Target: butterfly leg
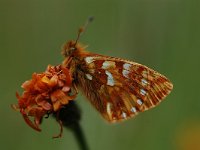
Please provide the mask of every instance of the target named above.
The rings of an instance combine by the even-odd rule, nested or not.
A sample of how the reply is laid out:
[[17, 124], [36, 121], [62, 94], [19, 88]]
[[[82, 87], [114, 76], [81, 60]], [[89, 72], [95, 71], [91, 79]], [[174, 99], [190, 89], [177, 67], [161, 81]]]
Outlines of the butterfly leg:
[[75, 94], [73, 95], [77, 95], [78, 93], [78, 89], [75, 83], [73, 83], [72, 86], [73, 90], [74, 88]]
[[65, 66], [63, 67], [67, 67], [73, 58], [72, 57], [68, 57], [68, 58], [64, 60], [62, 64]]

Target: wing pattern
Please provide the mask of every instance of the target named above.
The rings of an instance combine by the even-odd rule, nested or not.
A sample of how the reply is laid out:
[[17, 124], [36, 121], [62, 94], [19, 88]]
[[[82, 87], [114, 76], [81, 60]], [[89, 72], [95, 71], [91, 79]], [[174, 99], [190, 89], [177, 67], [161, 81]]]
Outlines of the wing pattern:
[[153, 70], [143, 65], [133, 62], [117, 58], [91, 54], [83, 59], [81, 60], [81, 64], [78, 68], [77, 75], [77, 83], [83, 91], [88, 99], [101, 114], [104, 118], [110, 122], [114, 122], [132, 117], [139, 113], [149, 109], [157, 105], [169, 94], [173, 87], [172, 83], [164, 76]]

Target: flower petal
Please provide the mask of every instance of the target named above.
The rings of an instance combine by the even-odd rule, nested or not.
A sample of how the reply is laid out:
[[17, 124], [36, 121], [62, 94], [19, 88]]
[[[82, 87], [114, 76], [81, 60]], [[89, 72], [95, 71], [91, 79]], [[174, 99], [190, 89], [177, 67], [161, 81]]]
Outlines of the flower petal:
[[69, 92], [70, 91], [70, 87], [68, 86], [64, 86], [62, 89], [63, 92]]
[[50, 81], [48, 77], [46, 76], [45, 76], [41, 78], [41, 81], [45, 83], [49, 84]]
[[33, 123], [28, 117], [26, 113], [22, 110], [20, 110], [21, 113], [25, 121], [31, 128], [35, 129], [35, 130], [40, 132], [41, 130], [38, 125], [34, 124]]
[[50, 79], [49, 85], [52, 87], [56, 86], [58, 82], [58, 77], [59, 76], [55, 75]]

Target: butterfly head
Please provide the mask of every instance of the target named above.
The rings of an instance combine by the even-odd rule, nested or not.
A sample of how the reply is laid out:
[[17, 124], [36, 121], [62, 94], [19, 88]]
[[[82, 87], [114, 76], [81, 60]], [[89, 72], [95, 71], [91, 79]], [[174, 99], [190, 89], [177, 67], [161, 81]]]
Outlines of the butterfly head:
[[75, 41], [69, 41], [65, 43], [62, 49], [62, 53], [61, 51], [62, 55], [65, 55], [63, 56], [68, 57], [72, 55], [73, 55], [74, 52], [78, 49], [79, 49], [80, 45], [79, 47], [79, 43], [78, 45]]
[[76, 42], [78, 41], [74, 41], [73, 40], [66, 42], [63, 47], [61, 53], [65, 58], [73, 57], [77, 57], [83, 54], [87, 54], [89, 52], [85, 49], [89, 46], [85, 45], [83, 45], [79, 43]]

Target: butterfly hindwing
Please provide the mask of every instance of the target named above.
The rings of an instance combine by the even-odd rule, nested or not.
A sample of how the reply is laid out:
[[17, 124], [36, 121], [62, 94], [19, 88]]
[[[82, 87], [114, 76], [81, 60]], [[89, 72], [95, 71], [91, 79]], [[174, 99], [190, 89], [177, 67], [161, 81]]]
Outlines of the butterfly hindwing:
[[91, 54], [83, 59], [81, 63], [80, 68], [77, 72], [77, 76], [78, 84], [82, 89], [85, 94], [89, 100], [102, 115], [104, 118], [110, 122], [114, 122], [132, 117], [141, 112], [153, 107], [157, 105], [163, 99], [169, 94], [172, 89], [172, 85], [170, 81], [164, 76], [149, 68], [143, 65], [122, 59], [104, 56]]

